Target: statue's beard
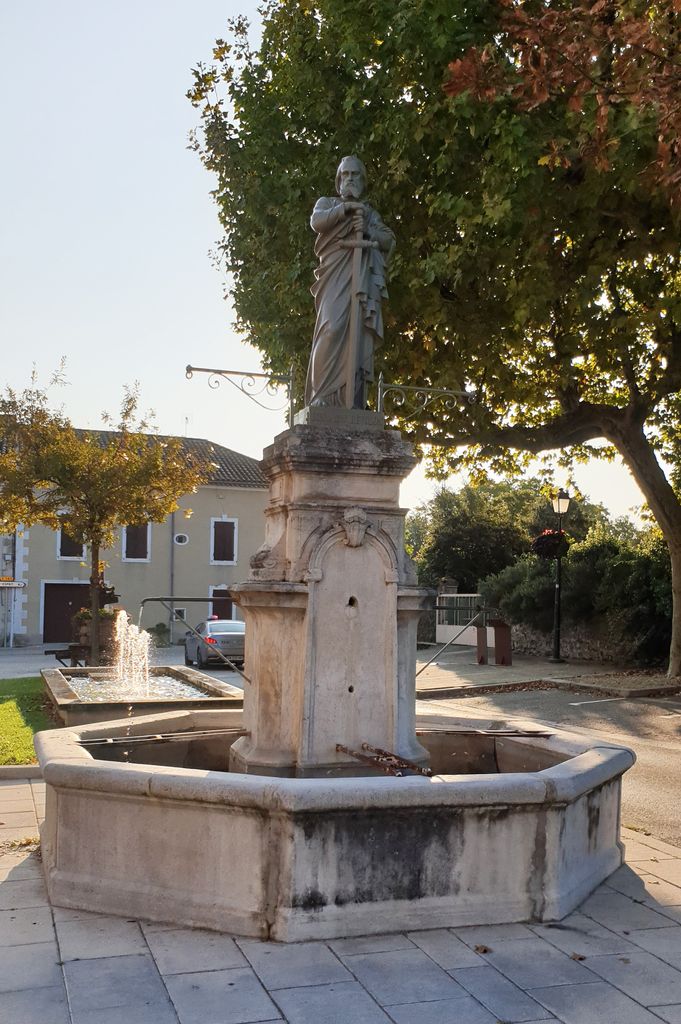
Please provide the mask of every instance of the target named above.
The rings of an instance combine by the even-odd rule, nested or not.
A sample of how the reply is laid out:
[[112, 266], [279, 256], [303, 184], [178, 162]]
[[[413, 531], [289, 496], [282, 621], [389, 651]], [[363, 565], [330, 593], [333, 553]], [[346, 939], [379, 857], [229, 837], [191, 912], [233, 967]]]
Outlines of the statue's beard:
[[359, 199], [362, 194], [362, 189], [360, 185], [349, 184], [345, 186], [341, 192], [341, 198], [346, 199], [350, 198], [355, 199]]

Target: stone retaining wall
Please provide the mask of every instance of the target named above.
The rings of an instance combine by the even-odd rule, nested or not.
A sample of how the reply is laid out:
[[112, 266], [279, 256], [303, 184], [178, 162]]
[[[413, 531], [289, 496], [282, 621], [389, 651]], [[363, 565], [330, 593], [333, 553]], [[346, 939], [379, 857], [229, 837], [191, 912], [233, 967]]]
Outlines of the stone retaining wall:
[[[561, 653], [566, 659], [605, 662], [626, 662], [631, 655], [634, 644], [632, 637], [623, 637], [617, 628], [601, 627], [597, 629], [585, 624], [565, 626], [561, 627]], [[550, 656], [552, 649], [552, 633], [543, 633], [524, 624], [514, 624], [512, 628], [512, 646], [515, 653], [532, 655], [542, 657]]]

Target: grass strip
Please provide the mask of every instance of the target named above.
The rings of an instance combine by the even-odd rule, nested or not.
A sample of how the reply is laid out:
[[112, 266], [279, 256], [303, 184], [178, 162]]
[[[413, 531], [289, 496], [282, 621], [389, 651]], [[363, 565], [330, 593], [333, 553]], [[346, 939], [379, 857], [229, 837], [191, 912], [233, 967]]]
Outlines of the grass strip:
[[42, 678], [38, 677], [0, 680], [0, 765], [12, 765], [35, 764], [36, 760], [33, 744], [33, 733], [50, 727], [51, 723], [43, 708], [44, 691]]

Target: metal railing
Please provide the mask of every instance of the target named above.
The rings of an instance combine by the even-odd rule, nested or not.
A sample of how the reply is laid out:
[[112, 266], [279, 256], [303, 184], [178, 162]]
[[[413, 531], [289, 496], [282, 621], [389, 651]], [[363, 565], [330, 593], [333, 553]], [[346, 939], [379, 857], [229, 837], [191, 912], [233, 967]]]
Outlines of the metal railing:
[[141, 621], [145, 606], [149, 601], [161, 604], [164, 609], [171, 613], [173, 621], [182, 622], [185, 626], [187, 631], [191, 633], [201, 642], [212, 655], [216, 655], [233, 670], [243, 677], [247, 682], [251, 682], [250, 677], [222, 652], [215, 646], [209, 645], [205, 638], [183, 618], [177, 614], [174, 607], [176, 603], [182, 602], [182, 604], [193, 603], [211, 603], [214, 597], [184, 597], [171, 595], [160, 597], [148, 597], [141, 600], [138, 616], [138, 627], [141, 627]]
[[481, 594], [476, 593], [460, 594], [462, 593], [450, 594], [438, 594], [436, 601], [437, 625], [457, 626], [466, 624], [474, 616], [481, 616], [478, 625], [487, 625], [487, 610], [484, 606], [484, 600]]
[[416, 678], [427, 668], [443, 654], [446, 649], [450, 646], [470, 627], [474, 625], [482, 625], [482, 620], [483, 610], [480, 610], [468, 621], [464, 623], [458, 631], [416, 672]]

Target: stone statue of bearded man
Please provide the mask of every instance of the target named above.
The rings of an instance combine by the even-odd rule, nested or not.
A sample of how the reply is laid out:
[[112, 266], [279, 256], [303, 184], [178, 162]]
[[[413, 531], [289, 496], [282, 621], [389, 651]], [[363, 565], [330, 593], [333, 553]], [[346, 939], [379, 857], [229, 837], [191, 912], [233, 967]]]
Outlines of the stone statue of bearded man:
[[315, 300], [316, 322], [306, 384], [305, 404], [309, 406], [336, 406], [359, 409], [366, 409], [367, 383], [373, 380], [373, 350], [383, 339], [382, 299], [386, 298], [386, 268], [395, 246], [395, 237], [369, 203], [360, 201], [366, 187], [366, 171], [361, 161], [353, 155], [341, 159], [336, 176], [336, 187], [339, 197], [322, 197], [317, 202], [311, 217], [311, 227], [317, 233], [315, 252], [319, 259], [315, 283], [311, 290]]

